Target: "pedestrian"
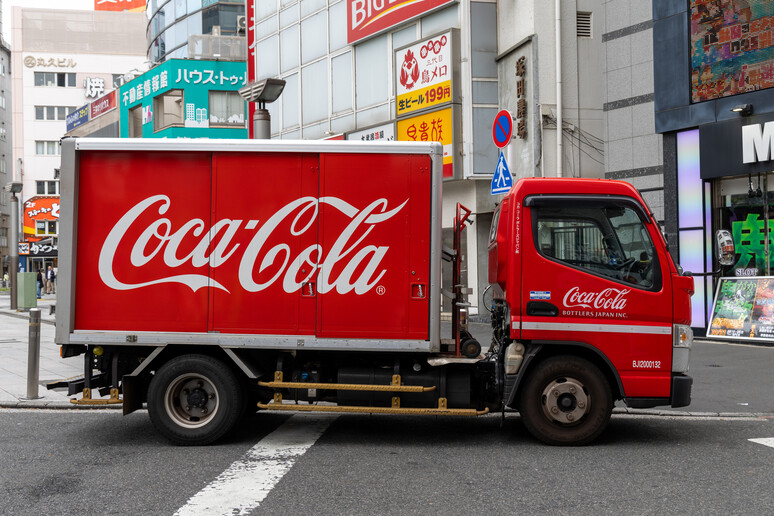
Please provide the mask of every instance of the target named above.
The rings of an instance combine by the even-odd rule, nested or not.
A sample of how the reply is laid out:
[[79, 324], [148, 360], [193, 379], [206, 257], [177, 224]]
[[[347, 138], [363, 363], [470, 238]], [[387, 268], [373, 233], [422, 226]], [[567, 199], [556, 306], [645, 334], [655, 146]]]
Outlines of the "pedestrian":
[[5, 272], [3, 276], [3, 284], [4, 288], [9, 286], [9, 277], [8, 272]]
[[39, 270], [38, 268], [36, 277], [37, 293], [37, 299], [41, 299], [41, 289], [43, 285], [43, 275], [40, 268]]
[[49, 265], [46, 272], [46, 294], [54, 294], [55, 292], [54, 286], [55, 274], [51, 266]]

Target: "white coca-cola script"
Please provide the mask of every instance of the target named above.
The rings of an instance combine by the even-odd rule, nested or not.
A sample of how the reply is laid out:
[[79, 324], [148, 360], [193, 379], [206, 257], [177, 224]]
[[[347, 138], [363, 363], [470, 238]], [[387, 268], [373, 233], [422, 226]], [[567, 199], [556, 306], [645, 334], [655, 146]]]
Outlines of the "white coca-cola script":
[[569, 290], [565, 295], [563, 301], [564, 306], [568, 308], [581, 307], [589, 309], [612, 310], [621, 310], [625, 308], [627, 300], [626, 295], [632, 290], [626, 289], [607, 288], [599, 292], [583, 292], [576, 286]]
[[[393, 217], [407, 204], [408, 200], [387, 212], [387, 199], [377, 199], [361, 210], [336, 197], [303, 197], [287, 204], [272, 215], [259, 227], [260, 220], [220, 219], [208, 231], [202, 219], [191, 219], [175, 230], [169, 218], [159, 217], [145, 226], [136, 241], [131, 244], [130, 263], [135, 267], [142, 267], [159, 255], [169, 270], [189, 263], [198, 268], [207, 265], [215, 269], [233, 258], [240, 247], [239, 243], [232, 244], [232, 240], [239, 230], [257, 230], [242, 252], [238, 270], [239, 283], [246, 291], [257, 292], [266, 289], [282, 277], [282, 289], [288, 293], [296, 292], [318, 272], [317, 291], [322, 295], [335, 289], [340, 295], [352, 292], [360, 296], [371, 290], [387, 272], [379, 266], [391, 247], [384, 245], [361, 245], [376, 225]], [[140, 283], [125, 283], [117, 279], [114, 264], [116, 254], [127, 232], [146, 211], [154, 211], [161, 216], [170, 209], [171, 201], [167, 195], [155, 195], [142, 200], [126, 212], [110, 231], [101, 248], [98, 264], [100, 278], [108, 287], [118, 290], [128, 290], [165, 283], [181, 283], [196, 291], [206, 286], [228, 291], [223, 285], [205, 274], [184, 274], [150, 278]], [[333, 207], [351, 219], [327, 252], [318, 244], [310, 245], [293, 257], [290, 245], [284, 242], [264, 250], [265, 243], [283, 221], [293, 217], [288, 238], [296, 237], [310, 230], [317, 218], [320, 203]], [[178, 248], [185, 239], [199, 239], [194, 249], [184, 257], [178, 257]], [[258, 282], [255, 278], [255, 265], [260, 260], [257, 275], [265, 271], [270, 277]], [[336, 277], [330, 277], [339, 262], [345, 264]], [[210, 253], [211, 245], [222, 230], [222, 235]], [[147, 253], [151, 241], [156, 241], [155, 247]], [[299, 281], [299, 273], [307, 275]], [[156, 267], [149, 274], [163, 269]]]

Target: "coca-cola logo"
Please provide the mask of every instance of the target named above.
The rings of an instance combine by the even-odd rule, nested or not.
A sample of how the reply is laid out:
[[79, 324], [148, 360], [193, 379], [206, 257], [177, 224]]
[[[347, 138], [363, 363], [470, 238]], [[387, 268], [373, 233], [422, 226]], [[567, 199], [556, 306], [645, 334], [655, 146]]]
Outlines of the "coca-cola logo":
[[[221, 219], [208, 229], [202, 219], [194, 218], [174, 229], [170, 218], [160, 217], [141, 228], [135, 227], [142, 215], [155, 211], [161, 217], [172, 207], [167, 195], [154, 195], [139, 202], [125, 213], [112, 228], [101, 247], [98, 263], [99, 277], [108, 287], [118, 290], [128, 290], [165, 283], [178, 283], [188, 286], [194, 292], [207, 286], [229, 292], [227, 288], [206, 274], [169, 274], [133, 283], [123, 282], [117, 278], [114, 263], [118, 249], [131, 249], [129, 260], [133, 267], [140, 268], [155, 259], [171, 270], [188, 263], [197, 268], [205, 267], [216, 268], [229, 261], [239, 260], [238, 277], [240, 285], [248, 292], [259, 292], [280, 280], [285, 293], [297, 292], [316, 275], [317, 292], [325, 294], [335, 289], [340, 294], [354, 293], [360, 295], [367, 293], [378, 283], [387, 271], [379, 266], [391, 247], [383, 245], [361, 245], [375, 226], [393, 217], [407, 204], [408, 200], [387, 212], [387, 199], [377, 199], [360, 210], [343, 200], [335, 197], [303, 197], [289, 203], [274, 213], [259, 227], [259, 220]], [[317, 218], [320, 204], [330, 205], [351, 219], [326, 252], [319, 243], [309, 246], [293, 257], [290, 245], [281, 242], [266, 250], [265, 245], [283, 221], [290, 221], [290, 237], [297, 237], [310, 230]], [[237, 232], [256, 230], [248, 244], [232, 243]], [[179, 252], [182, 242], [198, 239], [192, 251], [180, 258]], [[123, 241], [131, 227], [133, 234], [141, 233], [134, 242]], [[163, 269], [157, 267], [148, 270], [148, 275]]]
[[565, 307], [570, 308], [581, 307], [589, 309], [608, 310], [624, 310], [627, 301], [626, 296], [632, 290], [626, 289], [607, 288], [599, 292], [582, 292], [578, 286], [568, 290], [563, 299], [563, 303]]

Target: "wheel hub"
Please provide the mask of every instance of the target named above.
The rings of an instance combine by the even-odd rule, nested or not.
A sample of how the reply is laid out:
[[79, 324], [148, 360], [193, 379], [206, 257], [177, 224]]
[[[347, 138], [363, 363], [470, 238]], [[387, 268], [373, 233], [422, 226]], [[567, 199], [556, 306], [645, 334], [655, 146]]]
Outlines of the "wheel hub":
[[542, 397], [543, 401], [543, 410], [547, 418], [561, 424], [573, 424], [578, 422], [583, 416], [589, 412], [591, 399], [584, 389], [581, 382], [573, 378], [562, 378], [553, 381], [544, 389]]
[[170, 384], [165, 393], [165, 409], [170, 418], [180, 425], [189, 428], [196, 428], [204, 425], [218, 412], [219, 404], [216, 388], [208, 378], [195, 374], [186, 374], [179, 377]]

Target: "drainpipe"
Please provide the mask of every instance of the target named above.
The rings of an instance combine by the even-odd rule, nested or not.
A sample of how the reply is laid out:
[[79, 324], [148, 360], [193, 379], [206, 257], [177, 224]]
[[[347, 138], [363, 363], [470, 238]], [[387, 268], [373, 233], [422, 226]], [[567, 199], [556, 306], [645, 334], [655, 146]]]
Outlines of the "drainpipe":
[[563, 139], [562, 96], [562, 64], [561, 60], [562, 52], [561, 13], [561, 0], [555, 0], [555, 13], [556, 59], [556, 104], [557, 146], [556, 150], [557, 170], [557, 177], [563, 177], [562, 141]]

